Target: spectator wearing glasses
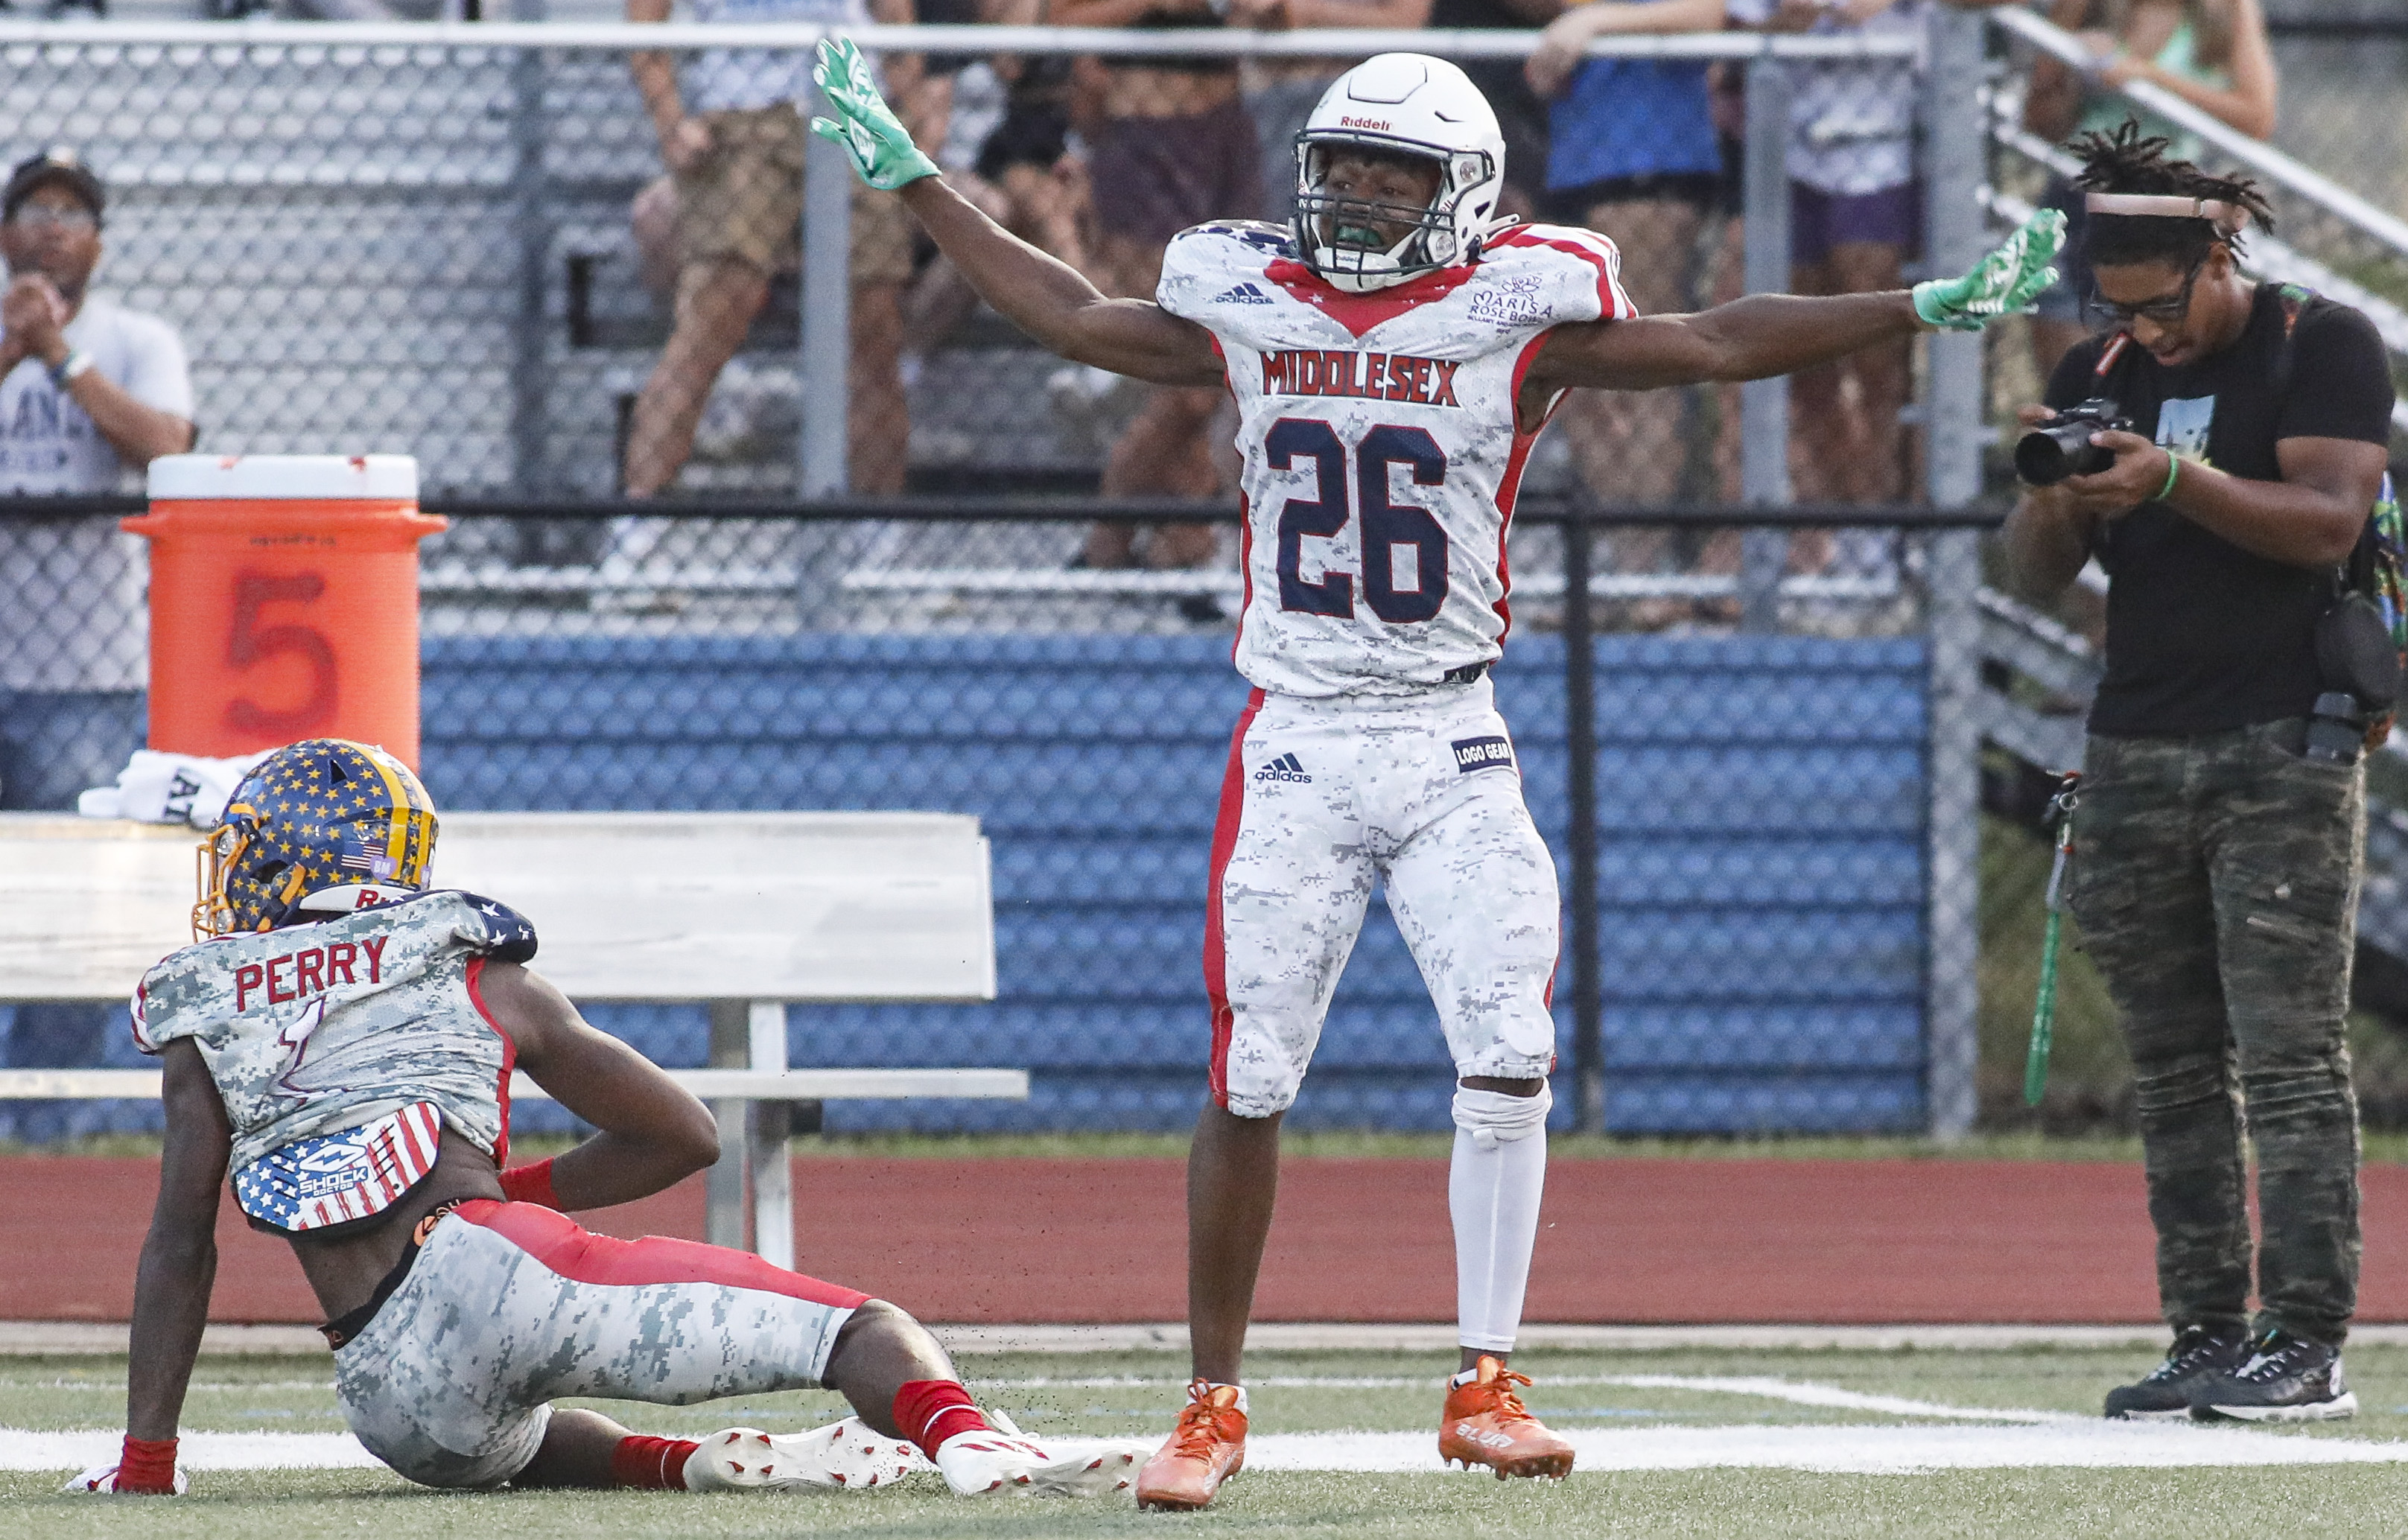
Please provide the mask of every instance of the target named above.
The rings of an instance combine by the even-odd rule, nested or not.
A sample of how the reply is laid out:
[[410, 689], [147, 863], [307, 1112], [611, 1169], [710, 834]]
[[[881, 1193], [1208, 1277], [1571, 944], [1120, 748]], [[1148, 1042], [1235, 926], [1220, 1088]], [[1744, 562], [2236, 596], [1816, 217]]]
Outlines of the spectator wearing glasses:
[[[194, 442], [193, 391], [182, 344], [166, 321], [132, 311], [89, 291], [102, 256], [106, 191], [98, 177], [69, 150], [53, 149], [16, 165], [0, 194], [0, 256], [6, 259], [9, 283], [0, 301], [0, 495], [101, 493], [132, 489], [136, 474], [157, 456], [186, 451]], [[142, 683], [142, 579], [137, 540], [104, 519], [0, 520], [0, 692], [136, 689]]]
[[182, 345], [168, 323], [87, 292], [103, 251], [104, 184], [70, 150], [53, 149], [16, 165], [0, 198], [0, 257], [5, 257], [10, 280], [0, 305], [0, 490], [22, 494], [110, 492], [158, 455], [186, 451], [194, 440], [193, 395]]
[[[0, 250], [9, 279], [0, 301], [0, 495], [104, 493], [125, 490], [150, 459], [190, 449], [194, 438], [193, 392], [182, 346], [170, 325], [89, 292], [103, 252], [104, 184], [70, 150], [53, 149], [17, 164], [0, 193]], [[75, 789], [108, 780], [125, 746], [112, 734], [73, 733], [73, 750], [46, 749], [38, 783], [20, 772], [19, 739], [45, 721], [54, 724], [84, 710], [76, 697], [138, 690], [144, 682], [147, 635], [141, 543], [107, 517], [0, 520], [0, 806], [69, 806]], [[108, 1008], [67, 1003], [13, 1006], [3, 1059], [22, 1067], [97, 1063], [113, 1015]], [[27, 1108], [16, 1116], [20, 1134], [75, 1127], [79, 1112]]]
[[[2031, 132], [2055, 142], [2093, 132], [2110, 133], [2130, 114], [2146, 134], [2167, 137], [2172, 157], [2197, 162], [2202, 148], [2197, 137], [2147, 113], [2135, 113], [2118, 89], [2134, 81], [2157, 85], [2244, 135], [2265, 139], [2274, 130], [2279, 80], [2259, 0], [2054, 0], [2049, 20], [2079, 35], [2092, 51], [2092, 64], [2080, 72], [2049, 54], [2036, 59], [2026, 97], [2025, 122]], [[2061, 281], [2041, 297], [2032, 324], [2034, 360], [2043, 379], [2098, 317], [2085, 316], [2082, 302], [2090, 290], [2090, 272], [2082, 251], [2083, 198], [2066, 178], [2053, 177], [2044, 202], [2069, 213]]]

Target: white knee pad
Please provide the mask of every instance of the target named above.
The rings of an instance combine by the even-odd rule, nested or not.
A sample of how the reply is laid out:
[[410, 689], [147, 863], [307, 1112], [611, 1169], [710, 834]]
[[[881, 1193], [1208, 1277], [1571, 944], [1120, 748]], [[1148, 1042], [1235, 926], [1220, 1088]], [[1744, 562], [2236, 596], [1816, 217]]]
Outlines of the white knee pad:
[[1453, 1100], [1453, 1119], [1458, 1128], [1470, 1135], [1474, 1146], [1483, 1150], [1543, 1134], [1553, 1103], [1551, 1088], [1542, 1080], [1538, 1093], [1527, 1097], [1458, 1086]]

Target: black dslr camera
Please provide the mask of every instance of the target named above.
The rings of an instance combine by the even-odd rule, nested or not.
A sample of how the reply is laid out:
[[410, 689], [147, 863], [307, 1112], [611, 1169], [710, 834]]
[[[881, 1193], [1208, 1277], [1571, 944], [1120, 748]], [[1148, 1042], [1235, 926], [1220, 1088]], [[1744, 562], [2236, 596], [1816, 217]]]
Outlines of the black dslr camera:
[[2121, 416], [2119, 405], [2112, 399], [2095, 396], [2059, 413], [2055, 420], [2026, 434], [2016, 444], [2014, 459], [2018, 477], [2032, 486], [2052, 486], [2074, 475], [2094, 475], [2112, 467], [2114, 457], [2111, 450], [2089, 442], [2092, 435], [2105, 431], [2131, 431], [2131, 422]]

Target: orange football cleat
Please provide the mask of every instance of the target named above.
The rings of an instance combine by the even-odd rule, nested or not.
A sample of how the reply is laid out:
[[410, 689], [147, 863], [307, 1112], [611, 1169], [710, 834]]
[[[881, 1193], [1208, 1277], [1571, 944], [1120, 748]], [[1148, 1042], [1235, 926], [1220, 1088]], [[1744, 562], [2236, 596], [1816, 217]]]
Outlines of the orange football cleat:
[[1222, 1482], [1243, 1467], [1247, 1416], [1239, 1406], [1240, 1389], [1227, 1385], [1212, 1387], [1200, 1377], [1189, 1385], [1190, 1399], [1172, 1433], [1142, 1469], [1137, 1483], [1137, 1500], [1140, 1508], [1193, 1510], [1208, 1504]]
[[1492, 1466], [1500, 1480], [1510, 1476], [1566, 1477], [1573, 1468], [1574, 1451], [1568, 1442], [1545, 1427], [1524, 1405], [1513, 1387], [1531, 1384], [1529, 1376], [1509, 1370], [1495, 1358], [1484, 1356], [1477, 1362], [1474, 1380], [1450, 1388], [1439, 1443], [1442, 1460]]

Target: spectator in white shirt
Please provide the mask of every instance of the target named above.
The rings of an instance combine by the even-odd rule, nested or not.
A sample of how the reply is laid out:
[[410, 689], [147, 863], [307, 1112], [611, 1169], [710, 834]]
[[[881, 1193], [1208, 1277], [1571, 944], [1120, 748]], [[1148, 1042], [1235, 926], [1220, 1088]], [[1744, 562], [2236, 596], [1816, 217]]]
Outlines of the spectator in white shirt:
[[106, 195], [100, 180], [69, 151], [54, 149], [17, 165], [0, 197], [0, 250], [11, 279], [0, 305], [0, 491], [29, 492], [104, 492], [118, 489], [125, 469], [140, 470], [158, 455], [186, 451], [194, 443], [193, 397], [183, 349], [169, 325], [87, 293], [88, 284], [102, 254], [101, 223]]
[[[1879, 291], [1901, 285], [1904, 264], [1919, 255], [1925, 202], [1914, 158], [1920, 86], [1914, 59], [1894, 57], [1793, 65], [1787, 167], [1791, 181], [1792, 290], [1819, 295]], [[1886, 503], [1904, 495], [1907, 458], [1899, 418], [1911, 390], [1910, 349], [1903, 344], [1868, 349], [1841, 362], [1797, 372], [1789, 388], [1797, 420], [1791, 461], [1797, 496], [1807, 502]], [[1924, 33], [1935, 0], [1728, 0], [1728, 14], [1735, 24], [1835, 36], [1916, 38]], [[1983, 9], [2000, 0], [1938, 0], [1958, 9]]]
[[[158, 455], [186, 451], [194, 442], [193, 392], [182, 346], [168, 324], [87, 292], [101, 254], [106, 192], [98, 178], [69, 150], [55, 148], [16, 165], [0, 194], [0, 251], [10, 279], [0, 303], [0, 495], [93, 493], [119, 491]], [[86, 518], [0, 521], [0, 691], [128, 690], [144, 682], [140, 560], [136, 538], [120, 534], [111, 520]]]

